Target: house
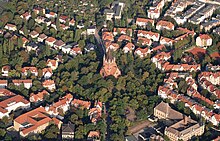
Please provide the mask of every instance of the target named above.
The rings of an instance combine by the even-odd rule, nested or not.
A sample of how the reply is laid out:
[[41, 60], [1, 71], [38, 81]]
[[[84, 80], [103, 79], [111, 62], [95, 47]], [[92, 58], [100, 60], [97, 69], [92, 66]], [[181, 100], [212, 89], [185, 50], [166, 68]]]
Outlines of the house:
[[[35, 18], [35, 22], [39, 24], [47, 22], [48, 20], [45, 19], [47, 18], [39, 16]], [[47, 25], [48, 27], [48, 23], [46, 23]], [[51, 22], [51, 21], [50, 20], [50, 22]], [[49, 24], [50, 26], [50, 23]]]
[[136, 25], [142, 27], [144, 27], [144, 29], [147, 25], [152, 24], [150, 25], [154, 26], [154, 20], [150, 19], [142, 18], [137, 18], [136, 21]]
[[112, 32], [103, 32], [102, 36], [102, 40], [105, 41], [109, 41], [113, 42], [114, 41], [114, 37]]
[[169, 120], [167, 119], [172, 120], [179, 120], [183, 119], [183, 114], [171, 108], [168, 103], [166, 103], [162, 101], [161, 103], [157, 105], [154, 109], [154, 116], [160, 119], [164, 119]]
[[138, 29], [137, 37], [144, 37], [148, 39], [152, 39], [154, 41], [159, 41], [160, 35], [159, 33], [149, 31], [139, 30]]
[[126, 53], [130, 52], [130, 53], [135, 49], [135, 45], [132, 43], [128, 42], [123, 48], [123, 52]]
[[100, 141], [100, 132], [98, 131], [90, 131], [87, 138], [87, 141]]
[[52, 37], [48, 37], [45, 41], [45, 44], [50, 46], [51, 48], [53, 46], [56, 41], [56, 39]]
[[145, 49], [138, 47], [140, 48], [137, 48], [134, 53], [134, 54], [139, 56], [141, 58], [145, 57], [152, 52], [151, 51], [151, 50], [146, 47], [147, 48], [143, 48]]
[[91, 122], [95, 124], [96, 124], [97, 121], [100, 120], [102, 113], [102, 104], [103, 103], [96, 101], [94, 105], [94, 106], [95, 107], [90, 109], [88, 114], [90, 117]]
[[54, 12], [48, 12], [50, 13], [46, 13], [45, 16], [45, 17], [50, 18], [56, 18], [57, 16], [58, 15]]
[[0, 88], [4, 88], [7, 87], [8, 83], [8, 81], [6, 80], [0, 80]]
[[70, 104], [73, 98], [73, 96], [71, 94], [67, 94], [67, 95], [59, 99], [60, 100], [56, 102], [49, 106], [46, 106], [45, 109], [47, 112], [49, 114], [53, 116], [62, 115], [66, 113], [70, 108]]
[[200, 47], [208, 47], [212, 45], [212, 38], [208, 35], [206, 34], [203, 34], [199, 35], [196, 39], [196, 45]]
[[0, 90], [0, 97], [3, 98], [8, 98], [16, 95], [12, 92], [4, 88], [3, 88], [1, 89]]
[[47, 79], [51, 78], [53, 74], [52, 69], [53, 68], [45, 68], [41, 71], [43, 72], [43, 76], [46, 80]]
[[163, 37], [161, 37], [160, 40], [160, 44], [167, 46], [173, 46], [173, 45], [175, 42], [175, 40], [169, 38]]
[[189, 117], [184, 116], [184, 118], [180, 121], [170, 126], [165, 128], [164, 134], [172, 141], [176, 141], [181, 140], [186, 141], [190, 140], [193, 137], [197, 136], [201, 136], [204, 132], [205, 125], [199, 123], [193, 120]]
[[65, 47], [65, 43], [61, 40], [56, 40], [54, 43], [54, 47], [56, 50], [60, 50], [64, 45]]
[[101, 76], [104, 77], [111, 76], [111, 75], [115, 77], [116, 78], [118, 78], [121, 74], [121, 72], [117, 66], [115, 59], [116, 58], [112, 56], [112, 51], [110, 48], [107, 53], [104, 55], [103, 62], [103, 66], [101, 70], [100, 71]]
[[[148, 9], [147, 11], [148, 15], [148, 18], [153, 19], [158, 19], [160, 16], [160, 10], [154, 7], [150, 7], [149, 11]], [[162, 0], [162, 1], [163, 1], [164, 0]]]
[[89, 109], [91, 105], [91, 102], [89, 101], [84, 101], [79, 99], [75, 99], [71, 102], [71, 106], [72, 105], [77, 108], [79, 107], [85, 109]]
[[69, 29], [69, 26], [68, 26], [64, 24], [60, 24], [60, 29], [65, 30]]
[[70, 55], [77, 56], [75, 55], [82, 54], [81, 48], [77, 47], [73, 47], [70, 51]]
[[56, 88], [54, 80], [45, 80], [42, 84], [43, 87], [49, 89], [51, 91], [55, 90]]
[[29, 136], [27, 135], [35, 133], [33, 134], [41, 133], [45, 128], [49, 126], [51, 122], [56, 124], [60, 130], [62, 122], [54, 117], [52, 118], [49, 116], [44, 108], [45, 107], [39, 107], [37, 108], [32, 110], [28, 112], [21, 115], [14, 120], [14, 129], [19, 132], [22, 137]]
[[59, 18], [60, 23], [66, 23], [68, 19], [68, 16], [64, 15], [61, 15]]
[[106, 17], [106, 21], [107, 20], [111, 21], [115, 13], [114, 12], [112, 9], [106, 9], [105, 8], [104, 13]]
[[28, 21], [31, 17], [31, 14], [28, 12], [24, 12], [26, 13], [23, 13], [20, 17]]
[[140, 37], [138, 37], [137, 43], [141, 44], [143, 46], [148, 45], [146, 46], [151, 46], [152, 42], [151, 40], [146, 38]]
[[118, 42], [126, 41], [131, 42], [131, 37], [127, 35], [120, 35], [118, 39]]
[[9, 117], [9, 114], [12, 112], [10, 111], [15, 111], [19, 109], [26, 109], [30, 107], [30, 102], [26, 100], [23, 96], [18, 95], [14, 95], [14, 96], [8, 98], [0, 102], [0, 118], [1, 120], [4, 116]]
[[111, 5], [111, 9], [106, 9], [105, 8], [104, 13], [106, 16], [106, 20], [110, 20], [114, 17], [116, 19], [121, 19], [121, 14], [125, 5], [124, 3], [118, 1], [114, 1]]
[[2, 67], [2, 76], [6, 76], [7, 77], [11, 67], [8, 65], [6, 65]]
[[45, 9], [38, 6], [37, 6], [33, 8], [33, 12], [34, 10], [35, 14], [39, 14], [42, 10], [42, 14], [45, 14]]
[[42, 91], [37, 93], [38, 94], [31, 93], [30, 96], [29, 101], [33, 103], [35, 103], [42, 102], [45, 98], [45, 97], [49, 95], [49, 93], [45, 90]]
[[9, 30], [12, 31], [16, 31], [17, 29], [16, 25], [7, 23], [4, 28]]
[[113, 35], [115, 36], [119, 34], [119, 35], [122, 34], [130, 36], [132, 36], [132, 29], [130, 28], [114, 28], [113, 31]]
[[23, 67], [21, 71], [23, 75], [27, 76], [28, 74], [29, 72], [31, 75], [38, 76], [38, 71], [36, 67]]
[[87, 52], [93, 51], [97, 48], [94, 44], [90, 43], [89, 44], [88, 43], [84, 49], [86, 53]]
[[106, 41], [104, 45], [106, 47], [106, 51], [108, 51], [110, 49], [114, 51], [117, 51], [115, 50], [119, 49], [119, 44], [110, 42], [111, 41]]
[[17, 86], [20, 86], [22, 83], [26, 89], [30, 89], [31, 86], [32, 88], [32, 80], [30, 79], [20, 80], [16, 79], [18, 80], [15, 79], [11, 81], [13, 82], [12, 83]]
[[71, 49], [74, 47], [72, 46], [78, 43], [71, 43], [73, 44], [68, 44], [61, 47], [62, 52], [69, 54]]
[[71, 123], [67, 123], [69, 124], [62, 124], [61, 135], [62, 135], [62, 139], [65, 140], [65, 139], [69, 140], [73, 140], [74, 139], [75, 131], [75, 125]]
[[211, 118], [210, 117], [210, 121], [213, 125], [218, 126], [219, 126], [220, 120], [220, 114], [213, 114]]
[[27, 43], [25, 47], [28, 52], [33, 51], [37, 51], [38, 47], [38, 46], [39, 45], [34, 42], [31, 42]]
[[29, 41], [27, 38], [23, 37], [22, 38], [23, 48], [26, 48], [26, 43], [30, 42]]
[[37, 42], [44, 42], [44, 40], [48, 38], [44, 33], [43, 33], [39, 35], [37, 40], [39, 41]]
[[96, 26], [91, 26], [87, 28], [87, 35], [94, 35], [96, 32]]
[[158, 22], [157, 21], [156, 28], [157, 30], [161, 30], [165, 29], [170, 30], [174, 30], [174, 24], [170, 22], [161, 20]]
[[69, 26], [74, 26], [75, 24], [75, 20], [73, 19], [72, 18], [69, 22]]
[[57, 69], [58, 65], [58, 61], [56, 60], [48, 59], [47, 62], [47, 66], [51, 68], [53, 70]]

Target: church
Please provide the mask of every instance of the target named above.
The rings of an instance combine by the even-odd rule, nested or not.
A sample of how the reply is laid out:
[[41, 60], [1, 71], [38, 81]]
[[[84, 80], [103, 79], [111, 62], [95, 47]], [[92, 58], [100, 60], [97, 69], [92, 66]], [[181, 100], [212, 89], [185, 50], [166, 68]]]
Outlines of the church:
[[104, 54], [103, 62], [103, 66], [101, 70], [100, 69], [100, 73], [102, 77], [106, 77], [111, 75], [115, 77], [116, 78], [118, 78], [121, 74], [121, 72], [117, 66], [115, 59], [112, 54], [113, 50], [109, 49], [105, 55]]

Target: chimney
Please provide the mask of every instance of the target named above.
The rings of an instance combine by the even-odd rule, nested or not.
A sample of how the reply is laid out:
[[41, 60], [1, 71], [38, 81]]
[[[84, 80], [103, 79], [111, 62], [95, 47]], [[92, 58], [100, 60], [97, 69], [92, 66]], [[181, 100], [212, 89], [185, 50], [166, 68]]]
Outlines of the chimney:
[[183, 117], [183, 122], [185, 126], [187, 123], [187, 118], [188, 118], [185, 114]]

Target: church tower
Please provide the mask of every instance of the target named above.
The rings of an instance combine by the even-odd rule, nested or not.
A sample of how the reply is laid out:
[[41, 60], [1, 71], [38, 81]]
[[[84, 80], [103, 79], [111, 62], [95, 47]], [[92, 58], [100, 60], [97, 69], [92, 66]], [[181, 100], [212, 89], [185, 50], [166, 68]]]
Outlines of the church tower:
[[115, 57], [113, 57], [113, 53], [112, 55], [113, 50], [109, 49], [105, 55], [104, 54], [103, 61], [103, 66], [101, 70], [100, 69], [100, 73], [102, 77], [106, 77], [111, 75], [115, 77], [116, 78], [117, 78], [121, 75], [121, 71], [119, 70], [115, 61]]

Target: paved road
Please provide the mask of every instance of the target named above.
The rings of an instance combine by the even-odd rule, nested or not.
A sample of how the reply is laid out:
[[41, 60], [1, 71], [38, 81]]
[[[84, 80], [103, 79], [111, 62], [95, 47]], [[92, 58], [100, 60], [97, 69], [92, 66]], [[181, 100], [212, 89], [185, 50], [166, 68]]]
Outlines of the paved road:
[[143, 120], [145, 121], [142, 121], [136, 125], [135, 125], [131, 127], [129, 127], [128, 131], [130, 134], [134, 134], [138, 132], [146, 127], [150, 127], [153, 126], [153, 123], [147, 120]]
[[95, 35], [94, 35], [98, 44], [99, 49], [102, 55], [104, 56], [104, 55], [106, 51], [105, 49], [106, 49], [102, 40], [98, 33], [99, 33], [100, 29], [96, 29]]

